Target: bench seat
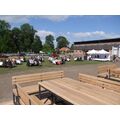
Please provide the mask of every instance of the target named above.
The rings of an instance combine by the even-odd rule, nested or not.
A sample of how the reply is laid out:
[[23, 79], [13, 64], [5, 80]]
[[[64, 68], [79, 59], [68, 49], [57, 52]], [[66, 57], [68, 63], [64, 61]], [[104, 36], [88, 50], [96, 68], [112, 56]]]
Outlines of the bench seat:
[[106, 78], [108, 75], [108, 73], [106, 72], [102, 73], [98, 73], [97, 76], [98, 77]]
[[115, 64], [108, 64], [104, 65], [98, 66], [97, 72], [97, 76], [100, 77], [105, 77], [103, 78], [108, 77], [109, 77], [109, 73], [111, 69], [113, 69], [117, 68], [117, 65]]
[[[23, 92], [24, 90], [27, 94], [31, 94], [38, 93], [39, 91], [39, 87], [37, 83], [44, 80], [49, 80], [53, 79], [62, 78], [64, 77], [64, 71], [54, 71], [52, 72], [47, 72], [41, 73], [29, 74], [25, 75], [13, 76], [12, 79], [13, 95], [13, 100], [14, 104], [16, 103], [18, 95], [18, 90], [17, 92], [16, 85], [18, 84], [22, 84], [20, 85], [24, 84], [23, 88], [21, 85]], [[32, 82], [34, 83], [35, 81], [35, 84], [31, 84]], [[28, 104], [29, 104], [28, 100], [27, 103]], [[42, 90], [44, 90], [43, 88]]]
[[82, 82], [83, 82], [95, 85], [99, 86], [99, 87], [108, 89], [113, 90], [120, 93], [120, 82], [109, 80], [104, 78], [100, 78], [95, 76], [88, 75], [80, 73], [79, 74], [79, 81]]

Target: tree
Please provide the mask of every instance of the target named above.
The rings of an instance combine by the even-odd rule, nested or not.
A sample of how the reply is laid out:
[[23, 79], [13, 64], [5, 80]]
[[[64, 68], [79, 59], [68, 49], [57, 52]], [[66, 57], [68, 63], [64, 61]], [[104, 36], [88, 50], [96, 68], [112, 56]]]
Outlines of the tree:
[[10, 27], [11, 27], [9, 23], [3, 20], [0, 20], [0, 52], [7, 52], [9, 48], [8, 43], [9, 43], [11, 39], [10, 38]]
[[18, 51], [19, 53], [23, 51], [23, 46], [24, 46], [21, 40], [21, 30], [18, 28], [16, 27], [12, 29], [11, 37], [14, 44], [14, 47], [16, 48], [13, 48], [17, 51], [16, 52]]
[[51, 48], [49, 49], [54, 50], [54, 36], [50, 35], [49, 35], [45, 37], [45, 44], [46, 44]]
[[51, 49], [49, 45], [45, 43], [43, 46], [43, 51], [46, 53], [51, 52]]
[[40, 50], [42, 50], [42, 41], [41, 41], [39, 36], [36, 35], [32, 44], [32, 51], [36, 53], [39, 53]]
[[59, 49], [63, 47], [68, 47], [69, 43], [69, 42], [64, 36], [60, 36], [56, 38], [57, 45], [57, 49], [58, 47]]
[[34, 30], [33, 26], [32, 26], [27, 23], [22, 25], [21, 25], [20, 29], [21, 27], [21, 38], [23, 39], [21, 39], [24, 45], [24, 49], [23, 47], [24, 51], [31, 51], [32, 47], [32, 44], [34, 40], [34, 35], [35, 37], [36, 30]]
[[43, 51], [47, 53], [49, 52], [53, 52], [54, 50], [54, 36], [50, 35], [49, 35], [45, 37], [45, 43], [43, 47]]

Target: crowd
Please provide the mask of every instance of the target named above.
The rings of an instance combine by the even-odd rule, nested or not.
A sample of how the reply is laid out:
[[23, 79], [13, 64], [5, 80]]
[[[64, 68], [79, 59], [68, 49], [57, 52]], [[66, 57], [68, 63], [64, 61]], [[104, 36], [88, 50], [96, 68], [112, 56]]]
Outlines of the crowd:
[[38, 56], [40, 55], [36, 56], [31, 56], [27, 61], [27, 66], [37, 66], [42, 65], [42, 63], [44, 60], [43, 56]]
[[25, 58], [23, 57], [7, 57], [9, 58], [4, 58], [0, 59], [0, 66], [2, 67], [6, 67], [10, 68], [14, 67], [19, 64], [22, 64], [22, 62], [25, 62]]

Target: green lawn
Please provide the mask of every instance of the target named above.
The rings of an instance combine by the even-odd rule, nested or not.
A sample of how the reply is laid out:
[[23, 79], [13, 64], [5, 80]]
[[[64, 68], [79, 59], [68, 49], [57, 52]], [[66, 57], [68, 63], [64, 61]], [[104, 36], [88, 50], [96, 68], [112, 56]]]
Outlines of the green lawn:
[[0, 70], [0, 74], [4, 74], [14, 72], [25, 71], [37, 69], [47, 69], [49, 67], [58, 67], [62, 66], [63, 67], [67, 66], [71, 66], [75, 65], [73, 66], [78, 65], [93, 64], [100, 64], [104, 62], [94, 61], [77, 61], [71, 60], [70, 62], [66, 62], [66, 64], [62, 65], [54, 65], [47, 60], [41, 64], [43, 65], [41, 66], [34, 66], [30, 67], [26, 66], [26, 63], [24, 63], [21, 65], [17, 65], [16, 67], [12, 68], [2, 68], [1, 66]]

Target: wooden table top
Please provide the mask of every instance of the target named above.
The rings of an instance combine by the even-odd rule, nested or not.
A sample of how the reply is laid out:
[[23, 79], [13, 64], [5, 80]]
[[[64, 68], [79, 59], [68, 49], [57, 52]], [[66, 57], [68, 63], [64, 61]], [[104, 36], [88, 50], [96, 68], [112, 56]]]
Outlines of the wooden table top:
[[120, 73], [120, 68], [113, 68], [115, 69], [111, 69], [111, 71], [119, 71]]
[[87, 104], [91, 105], [110, 104], [108, 105], [115, 104], [120, 104], [120, 93], [115, 92], [111, 90], [103, 89], [97, 86], [85, 83], [79, 82], [81, 81], [74, 80], [70, 78], [63, 78], [61, 79], [48, 80], [37, 83], [46, 89], [50, 91], [55, 94], [64, 99], [72, 104], [81, 105], [79, 104], [87, 105]]

